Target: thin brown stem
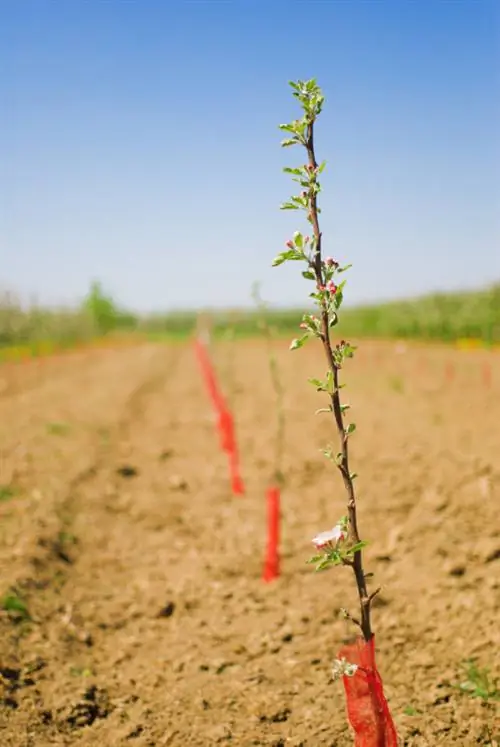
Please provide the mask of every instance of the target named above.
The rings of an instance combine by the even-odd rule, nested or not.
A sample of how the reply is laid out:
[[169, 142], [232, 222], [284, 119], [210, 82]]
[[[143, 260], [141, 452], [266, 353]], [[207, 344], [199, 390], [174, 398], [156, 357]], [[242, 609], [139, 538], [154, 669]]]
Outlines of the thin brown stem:
[[[340, 401], [339, 378], [339, 366], [336, 364], [330, 338], [329, 315], [326, 303], [323, 300], [321, 314], [321, 338], [329, 368], [333, 377], [333, 392], [331, 396], [331, 407], [341, 446], [340, 457], [337, 465], [341, 474], [346, 491], [348, 501], [347, 505], [350, 528], [351, 539], [355, 545], [360, 542], [360, 538], [357, 519], [357, 511], [355, 490], [349, 466], [349, 454], [348, 437], [345, 430], [344, 419]], [[365, 640], [370, 640], [373, 635], [370, 616], [371, 603], [376, 593], [369, 595], [363, 565], [362, 552], [360, 548], [354, 554], [352, 566], [354, 572], [358, 593], [360, 608], [360, 621], [355, 620], [361, 629]], [[310, 190], [310, 218], [315, 240], [315, 254], [311, 264], [314, 271], [318, 288], [324, 286], [324, 278], [322, 260], [322, 235], [320, 231], [316, 191]], [[306, 141], [309, 169], [317, 169], [314, 146], [314, 118], [308, 122]]]

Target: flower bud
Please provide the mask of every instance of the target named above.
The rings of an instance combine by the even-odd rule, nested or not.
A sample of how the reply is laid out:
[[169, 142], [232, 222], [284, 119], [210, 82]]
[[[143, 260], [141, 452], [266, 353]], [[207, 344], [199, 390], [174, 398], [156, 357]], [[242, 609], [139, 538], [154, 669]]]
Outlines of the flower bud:
[[335, 294], [337, 290], [337, 286], [332, 282], [334, 281], [330, 281], [327, 287], [330, 293], [333, 295]]
[[292, 240], [290, 240], [286, 242], [286, 246], [292, 249], [294, 248], [294, 244]]

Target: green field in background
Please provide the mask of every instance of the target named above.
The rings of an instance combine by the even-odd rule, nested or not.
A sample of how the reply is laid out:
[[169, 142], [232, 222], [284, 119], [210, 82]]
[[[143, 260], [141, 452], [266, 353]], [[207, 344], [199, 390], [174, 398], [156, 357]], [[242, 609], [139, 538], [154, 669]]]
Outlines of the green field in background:
[[[6, 359], [7, 350], [19, 351], [20, 357], [43, 355], [103, 338], [166, 339], [186, 339], [194, 334], [199, 324], [209, 325], [215, 338], [230, 336], [237, 338], [261, 336], [263, 313], [251, 310], [215, 311], [171, 313], [141, 316], [120, 309], [98, 288], [94, 287], [84, 304], [77, 309], [56, 310], [33, 308], [24, 309], [10, 299], [0, 305], [0, 358]], [[466, 339], [479, 340], [488, 345], [500, 343], [500, 283], [483, 290], [470, 292], [438, 293], [414, 299], [341, 309], [339, 325], [333, 329], [335, 337], [352, 338], [408, 339], [450, 342]], [[304, 310], [290, 309], [286, 310], [268, 310], [264, 312], [265, 322], [277, 336], [294, 337], [300, 335], [299, 326]]]

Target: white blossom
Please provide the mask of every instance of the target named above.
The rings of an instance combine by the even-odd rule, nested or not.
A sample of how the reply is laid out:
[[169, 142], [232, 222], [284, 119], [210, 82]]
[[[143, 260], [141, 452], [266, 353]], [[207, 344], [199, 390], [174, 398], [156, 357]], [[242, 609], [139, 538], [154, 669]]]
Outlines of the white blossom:
[[340, 659], [336, 659], [333, 664], [332, 671], [332, 676], [334, 680], [338, 680], [343, 676], [353, 677], [356, 672], [358, 668], [358, 665], [349, 662], [343, 657]]
[[333, 548], [346, 538], [346, 533], [344, 528], [339, 524], [338, 524], [330, 530], [319, 534], [312, 539], [312, 542], [318, 550], [326, 548]]

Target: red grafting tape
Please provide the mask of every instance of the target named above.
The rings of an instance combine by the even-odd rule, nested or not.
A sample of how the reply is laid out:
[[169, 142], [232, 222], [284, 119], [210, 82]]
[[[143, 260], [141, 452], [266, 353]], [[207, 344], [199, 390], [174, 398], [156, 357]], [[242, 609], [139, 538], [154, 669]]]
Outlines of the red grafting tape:
[[262, 578], [264, 582], [269, 582], [278, 578], [280, 574], [279, 561], [279, 541], [280, 519], [280, 488], [276, 486], [271, 486], [266, 490], [267, 506], [267, 524], [268, 528], [267, 541], [267, 549]]
[[382, 681], [375, 662], [375, 640], [373, 636], [368, 642], [358, 639], [355, 643], [344, 646], [339, 653], [339, 657], [344, 657], [350, 663], [358, 665], [358, 669], [352, 677], [344, 676], [343, 681], [347, 703], [347, 710], [349, 721], [355, 733], [354, 747], [398, 747], [397, 733], [384, 695]]

